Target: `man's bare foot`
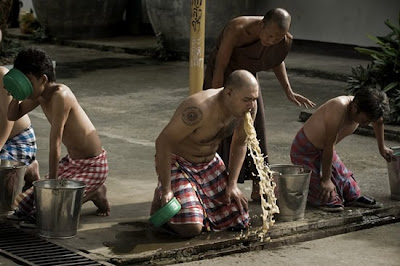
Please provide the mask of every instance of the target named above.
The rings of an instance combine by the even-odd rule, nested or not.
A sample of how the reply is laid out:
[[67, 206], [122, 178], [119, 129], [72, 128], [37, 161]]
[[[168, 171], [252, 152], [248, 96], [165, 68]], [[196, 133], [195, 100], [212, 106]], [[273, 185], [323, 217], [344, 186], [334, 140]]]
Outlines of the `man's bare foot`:
[[91, 193], [84, 198], [83, 202], [92, 201], [98, 208], [97, 212], [96, 210], [96, 215], [99, 216], [109, 216], [110, 214], [110, 207], [109, 202], [106, 196], [107, 190], [106, 184], [102, 184], [97, 190]]
[[254, 180], [251, 182], [253, 182], [251, 195], [251, 199], [256, 202], [261, 202], [260, 189], [259, 185], [259, 181], [258, 180]]
[[31, 164], [26, 167], [24, 178], [25, 182], [24, 189], [23, 189], [24, 191], [32, 186], [32, 183], [40, 179], [39, 169], [39, 165], [37, 160], [34, 160]]

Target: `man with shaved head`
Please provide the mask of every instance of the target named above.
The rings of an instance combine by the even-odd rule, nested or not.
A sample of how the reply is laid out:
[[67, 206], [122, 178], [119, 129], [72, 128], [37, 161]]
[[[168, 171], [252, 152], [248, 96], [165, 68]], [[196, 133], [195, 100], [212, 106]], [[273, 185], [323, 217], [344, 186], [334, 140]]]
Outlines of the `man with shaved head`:
[[[293, 92], [286, 71], [284, 60], [290, 49], [292, 42], [292, 35], [288, 32], [291, 24], [291, 16], [287, 11], [281, 8], [275, 8], [267, 12], [264, 17], [260, 16], [241, 16], [229, 21], [216, 41], [216, 47], [208, 59], [203, 89], [223, 87], [229, 74], [238, 69], [246, 69], [255, 76], [261, 71], [267, 71], [272, 69], [281, 85], [288, 99], [299, 106], [310, 107], [315, 107], [314, 103], [302, 95]], [[260, 90], [258, 101], [257, 99], [258, 110], [255, 125], [262, 153], [266, 156], [265, 161], [268, 164], [266, 127], [263, 101]], [[243, 182], [246, 179], [253, 179], [253, 186], [252, 199], [259, 200], [260, 196], [259, 193], [258, 180], [254, 179], [253, 173], [257, 173], [253, 162], [250, 157], [246, 157], [243, 167], [240, 174], [239, 182]], [[231, 138], [228, 138], [222, 142], [218, 151], [225, 163], [229, 165], [230, 147]]]
[[[241, 166], [245, 157], [246, 149], [244, 125], [244, 117], [249, 110], [254, 117], [257, 111], [257, 106], [256, 102], [259, 96], [258, 82], [252, 74], [245, 70], [236, 70], [229, 75], [225, 83], [225, 87], [198, 92], [184, 100], [178, 107], [170, 121], [162, 131], [156, 141], [156, 170], [158, 177], [158, 183], [154, 196], [151, 214], [175, 197], [180, 201], [182, 208], [168, 223], [169, 229], [183, 237], [190, 237], [200, 234], [202, 230], [242, 229], [248, 227], [248, 201], [237, 186], [237, 181]], [[221, 141], [228, 136], [232, 134], [231, 152], [232, 150], [231, 162], [227, 168], [216, 152]]]

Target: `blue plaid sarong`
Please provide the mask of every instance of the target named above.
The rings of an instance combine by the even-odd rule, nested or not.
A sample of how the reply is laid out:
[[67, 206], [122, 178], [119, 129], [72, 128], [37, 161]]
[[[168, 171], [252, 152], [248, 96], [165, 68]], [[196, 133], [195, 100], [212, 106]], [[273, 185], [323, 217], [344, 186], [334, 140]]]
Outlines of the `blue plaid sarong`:
[[28, 165], [35, 160], [37, 151], [36, 138], [34, 131], [31, 125], [23, 131], [21, 133], [6, 141], [0, 152], [0, 159], [5, 160], [12, 160], [22, 162], [26, 165]]

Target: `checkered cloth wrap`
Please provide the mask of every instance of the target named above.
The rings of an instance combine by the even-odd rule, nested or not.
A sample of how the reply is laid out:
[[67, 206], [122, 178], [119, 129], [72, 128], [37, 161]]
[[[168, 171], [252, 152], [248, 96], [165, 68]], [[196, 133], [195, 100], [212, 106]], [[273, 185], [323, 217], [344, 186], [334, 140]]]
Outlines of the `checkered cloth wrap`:
[[[227, 185], [228, 175], [224, 163], [217, 153], [213, 160], [208, 163], [195, 164], [187, 161], [181, 157], [174, 155], [172, 156], [171, 171], [171, 187], [175, 197], [180, 201], [182, 207], [179, 213], [169, 221], [173, 224], [202, 224], [205, 229], [216, 231], [228, 229], [242, 229], [247, 227], [249, 223], [249, 216], [247, 212], [242, 215], [239, 210], [237, 205], [234, 201], [229, 205], [224, 204], [225, 190]], [[159, 183], [159, 190], [161, 188]]]
[[26, 165], [28, 165], [34, 161], [36, 156], [37, 148], [36, 141], [36, 137], [32, 126], [30, 126], [19, 134], [15, 136], [11, 139], [7, 140], [0, 152], [0, 159], [5, 160], [12, 160], [22, 162]]
[[[68, 155], [61, 159], [59, 163], [58, 178], [56, 179], [66, 179], [85, 182], [86, 186], [84, 192], [84, 196], [98, 189], [106, 180], [108, 173], [108, 163], [106, 151], [103, 149], [102, 153], [95, 157], [84, 159], [73, 159]], [[19, 210], [28, 215], [32, 215], [34, 212], [34, 189], [32, 187], [23, 193], [17, 196], [18, 208]]]
[[321, 192], [320, 181], [320, 173], [322, 169], [322, 150], [315, 147], [307, 138], [302, 127], [301, 129], [297, 134], [292, 144], [290, 154], [292, 163], [294, 164], [307, 166], [312, 170], [308, 196], [308, 202], [314, 206], [329, 205], [339, 205], [343, 206], [345, 202], [351, 202], [357, 199], [360, 194], [360, 189], [351, 171], [347, 169], [335, 151], [333, 152], [331, 180], [336, 187], [337, 195], [331, 202], [323, 203], [318, 198]]

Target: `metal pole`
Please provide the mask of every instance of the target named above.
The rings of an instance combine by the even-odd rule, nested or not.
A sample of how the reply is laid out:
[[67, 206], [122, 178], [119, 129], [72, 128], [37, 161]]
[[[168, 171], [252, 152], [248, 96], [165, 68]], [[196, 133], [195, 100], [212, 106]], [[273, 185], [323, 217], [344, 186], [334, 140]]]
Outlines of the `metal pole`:
[[189, 93], [193, 94], [202, 90], [204, 75], [204, 60], [205, 26], [205, 10], [206, 0], [191, 0], [191, 12], [190, 35], [190, 57], [189, 61], [190, 65], [189, 76]]

